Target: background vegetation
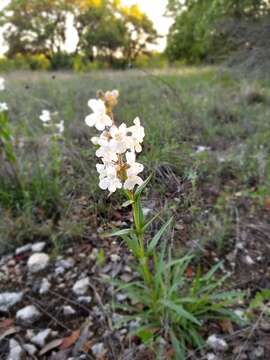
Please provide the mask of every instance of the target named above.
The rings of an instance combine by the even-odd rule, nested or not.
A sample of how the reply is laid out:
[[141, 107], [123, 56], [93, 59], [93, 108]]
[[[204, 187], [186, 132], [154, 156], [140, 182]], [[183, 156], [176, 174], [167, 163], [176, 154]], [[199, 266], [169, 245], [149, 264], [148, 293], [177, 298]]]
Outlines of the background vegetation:
[[[13, 0], [0, 12], [0, 24], [4, 30], [4, 38], [8, 48], [5, 58], [0, 59], [0, 70], [24, 69], [43, 70], [71, 69], [77, 71], [88, 71], [107, 68], [125, 69], [131, 67], [164, 67], [171, 64], [218, 63], [230, 60], [228, 64], [244, 63], [249, 71], [261, 64], [263, 70], [268, 66], [270, 29], [269, 23], [270, 11], [269, 2], [264, 0], [204, 0], [168, 1], [166, 15], [174, 20], [167, 38], [167, 47], [164, 54], [159, 54], [149, 50], [158, 40], [159, 36], [151, 20], [136, 6], [123, 6], [119, 0]], [[73, 24], [78, 40], [72, 53], [66, 53], [67, 24]]]
[[[123, 67], [136, 60], [138, 56], [148, 53], [147, 45], [155, 43], [158, 35], [150, 19], [135, 5], [129, 7], [121, 5], [121, 1], [99, 0], [77, 0], [73, 1], [67, 0], [12, 0], [3, 10], [0, 15], [0, 23], [4, 28], [4, 39], [8, 45], [7, 58], [14, 59], [16, 64], [25, 63], [29, 65], [30, 69], [69, 69], [92, 68], [99, 67], [101, 63], [105, 66]], [[69, 54], [65, 52], [67, 22], [72, 23], [77, 33], [78, 41], [74, 49], [73, 53]], [[97, 65], [90, 66], [94, 61]]]
[[211, 62], [224, 60], [240, 49], [243, 51], [248, 49], [251, 50], [255, 48], [264, 46], [269, 49], [269, 29], [262, 25], [269, 22], [270, 10], [269, 1], [259, 0], [206, 0], [202, 1], [190, 0], [183, 2], [176, 0], [169, 0], [167, 9], [168, 15], [173, 16], [174, 22], [171, 28], [168, 37], [168, 44], [166, 52], [170, 60], [177, 60], [181, 59], [186, 62], [197, 63], [203, 61]]

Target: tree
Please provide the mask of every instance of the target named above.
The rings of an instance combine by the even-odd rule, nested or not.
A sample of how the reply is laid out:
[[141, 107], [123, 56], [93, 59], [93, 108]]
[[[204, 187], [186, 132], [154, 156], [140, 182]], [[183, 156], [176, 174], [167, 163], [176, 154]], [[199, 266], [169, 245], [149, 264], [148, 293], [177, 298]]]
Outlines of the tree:
[[123, 45], [125, 34], [125, 29], [124, 25], [120, 19], [116, 17], [110, 2], [102, 0], [101, 1], [95, 0], [86, 2], [77, 0], [73, 4], [74, 24], [79, 36], [79, 41], [77, 45], [77, 52], [81, 52], [89, 58], [94, 60], [94, 56], [100, 55], [107, 56], [111, 60], [115, 54]]
[[255, 21], [269, 15], [270, 11], [270, 6], [268, 1], [262, 0], [187, 0], [183, 2], [179, 0], [169, 0], [167, 10], [167, 15], [174, 17], [174, 23], [169, 31], [168, 40], [168, 44], [166, 52], [171, 60], [181, 59], [185, 59], [191, 62], [199, 61], [219, 55], [226, 50], [228, 52], [233, 49], [228, 40], [230, 34], [223, 31], [223, 24], [231, 19], [236, 22], [244, 20]]
[[60, 51], [63, 47], [65, 41], [66, 19], [68, 7], [64, 0], [11, 0], [11, 2], [4, 8], [0, 14], [0, 24], [5, 26], [4, 35], [4, 40], [8, 43], [9, 47], [7, 55], [11, 57], [18, 53], [27, 54], [42, 53], [49, 57], [53, 54]]
[[142, 13], [137, 5], [134, 5], [129, 7], [120, 7], [117, 9], [122, 19], [125, 26], [126, 32], [125, 31], [126, 37], [123, 50], [123, 54], [125, 58], [130, 62], [135, 60], [140, 54], [144, 53], [148, 53], [147, 46], [151, 44], [155, 44], [158, 36], [156, 31], [151, 20], [145, 15], [147, 14]]
[[95, 53], [98, 55], [104, 55], [108, 57], [111, 62], [114, 56], [124, 57], [127, 62], [135, 60], [138, 55], [145, 52], [148, 45], [155, 42], [157, 34], [150, 19], [136, 6], [126, 7], [122, 7], [120, 0], [75, 0], [73, 4], [73, 12], [75, 20], [75, 26], [79, 35], [78, 50], [93, 58]]
[[64, 49], [67, 19], [72, 15], [74, 27], [77, 31], [79, 40], [75, 52], [91, 60], [97, 57], [106, 58], [111, 64], [116, 57], [125, 58], [127, 62], [135, 60], [138, 55], [146, 52], [148, 44], [153, 43], [157, 35], [152, 23], [146, 15], [136, 6], [126, 7], [122, 6], [120, 0], [11, 0], [0, 14], [0, 25], [4, 25], [4, 39], [9, 44], [8, 56], [12, 57], [19, 53], [23, 55], [41, 53], [45, 55], [50, 59], [58, 59]]

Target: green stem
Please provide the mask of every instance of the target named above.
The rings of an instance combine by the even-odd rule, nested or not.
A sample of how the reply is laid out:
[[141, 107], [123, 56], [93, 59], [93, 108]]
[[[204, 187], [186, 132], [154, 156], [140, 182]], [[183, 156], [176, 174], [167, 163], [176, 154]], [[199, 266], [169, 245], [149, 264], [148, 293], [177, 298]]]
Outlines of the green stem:
[[134, 195], [131, 191], [127, 193], [128, 198], [132, 201], [133, 219], [134, 219], [135, 231], [139, 242], [140, 248], [140, 253], [138, 257], [139, 262], [142, 270], [143, 276], [145, 281], [148, 286], [151, 286], [152, 282], [152, 275], [150, 270], [149, 261], [149, 257], [146, 252], [145, 250], [144, 237], [144, 222], [142, 214], [139, 213], [142, 211], [141, 209], [140, 199], [135, 199]]

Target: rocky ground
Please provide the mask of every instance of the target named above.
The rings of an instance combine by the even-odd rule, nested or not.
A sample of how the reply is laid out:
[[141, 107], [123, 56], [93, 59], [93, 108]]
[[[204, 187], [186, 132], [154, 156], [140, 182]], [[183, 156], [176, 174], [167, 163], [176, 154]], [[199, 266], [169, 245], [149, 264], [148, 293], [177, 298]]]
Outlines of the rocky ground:
[[[103, 248], [97, 249], [90, 243], [70, 247], [60, 256], [53, 255], [45, 242], [30, 243], [16, 249], [14, 253], [2, 257], [0, 263], [0, 359], [18, 360], [31, 359], [49, 359], [53, 360], [76, 359], [155, 359], [155, 355], [144, 347], [135, 336], [129, 336], [129, 331], [137, 325], [131, 322], [128, 326], [116, 330], [114, 326], [122, 315], [113, 311], [112, 304], [113, 297], [120, 302], [126, 301], [125, 294], [115, 293], [108, 279], [118, 277], [127, 282], [134, 277], [131, 267], [132, 258], [118, 242], [100, 240], [93, 236], [92, 242], [102, 244]], [[220, 360], [225, 359], [243, 360], [270, 359], [270, 351], [269, 337], [270, 331], [270, 322], [266, 315], [267, 307], [257, 313], [256, 319], [241, 328], [235, 327], [229, 322], [207, 324], [207, 337], [206, 347], [200, 352], [190, 352], [188, 359]], [[259, 287], [254, 271], [260, 274], [262, 262], [267, 254], [262, 252], [258, 236], [256, 241], [246, 246], [240, 238], [235, 250], [227, 255], [230, 260], [226, 263], [230, 270], [234, 267], [237, 273], [239, 289]], [[238, 314], [246, 317], [245, 304], [239, 304]], [[245, 279], [241, 277], [240, 272], [250, 274], [250, 282], [246, 284]], [[172, 353], [168, 350], [165, 358], [171, 358]], [[251, 223], [249, 231], [254, 231]], [[164, 342], [164, 348], [170, 348]]]

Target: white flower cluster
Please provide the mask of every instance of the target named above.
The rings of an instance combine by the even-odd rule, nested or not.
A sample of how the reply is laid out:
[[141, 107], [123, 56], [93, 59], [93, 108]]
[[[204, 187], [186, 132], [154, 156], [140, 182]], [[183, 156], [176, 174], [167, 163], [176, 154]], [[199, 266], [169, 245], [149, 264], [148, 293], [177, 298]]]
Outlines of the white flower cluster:
[[[6, 102], [1, 102], [0, 105], [0, 113], [3, 112], [8, 111], [8, 106]], [[0, 91], [4, 91], [5, 89], [5, 79], [1, 77], [0, 78]]]
[[143, 165], [136, 161], [136, 153], [141, 152], [143, 139], [145, 134], [144, 129], [141, 125], [138, 116], [134, 121], [134, 126], [128, 127], [123, 122], [118, 128], [114, 122], [112, 112], [112, 107], [116, 105], [119, 94], [117, 90], [105, 92], [99, 100], [93, 99], [89, 100], [88, 105], [93, 112], [85, 118], [85, 123], [91, 127], [96, 127], [97, 130], [102, 131], [99, 137], [93, 137], [91, 140], [93, 144], [99, 146], [96, 152], [96, 156], [101, 159], [102, 164], [97, 164], [96, 167], [99, 174], [99, 185], [101, 189], [108, 190], [112, 193], [121, 188], [128, 190], [133, 190], [136, 185], [141, 185], [144, 181], [137, 175], [143, 171]]
[[42, 110], [42, 112], [39, 118], [42, 122], [44, 127], [51, 127], [56, 131], [55, 135], [61, 135], [64, 131], [64, 120], [62, 120], [58, 123], [53, 122], [53, 117], [58, 114], [56, 113], [52, 113], [48, 110]]

